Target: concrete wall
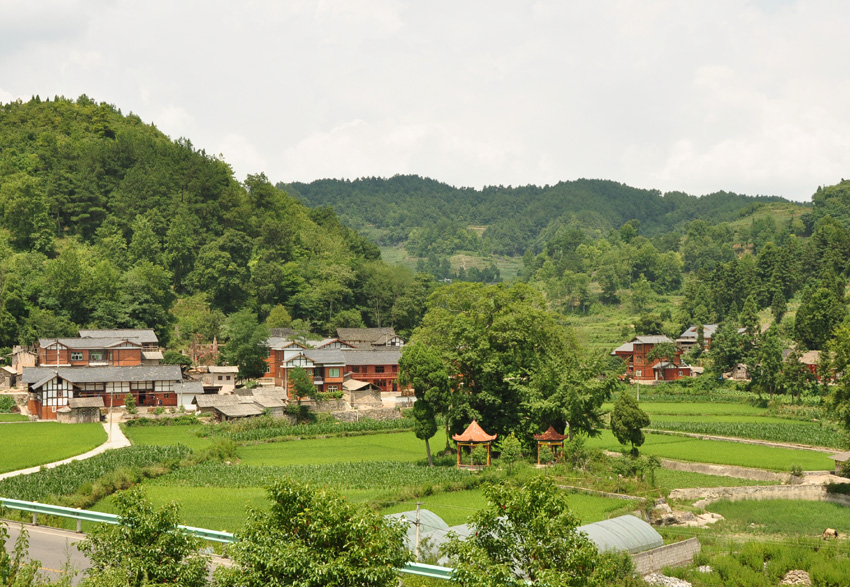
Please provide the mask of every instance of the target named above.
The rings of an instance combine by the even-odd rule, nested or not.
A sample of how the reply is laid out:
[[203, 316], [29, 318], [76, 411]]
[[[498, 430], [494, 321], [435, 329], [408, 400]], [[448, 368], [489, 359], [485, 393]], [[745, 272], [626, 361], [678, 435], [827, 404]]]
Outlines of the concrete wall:
[[662, 546], [657, 548], [632, 555], [636, 573], [640, 575], [644, 575], [661, 570], [665, 567], [677, 566], [691, 563], [695, 555], [700, 552], [701, 546], [697, 538], [691, 538], [683, 541]]
[[701, 463], [689, 463], [665, 459], [661, 459], [662, 467], [673, 470], [679, 470], [721, 476], [748, 479], [759, 481], [770, 481], [789, 482], [791, 475], [786, 473], [776, 473], [759, 469], [724, 465], [716, 465]]

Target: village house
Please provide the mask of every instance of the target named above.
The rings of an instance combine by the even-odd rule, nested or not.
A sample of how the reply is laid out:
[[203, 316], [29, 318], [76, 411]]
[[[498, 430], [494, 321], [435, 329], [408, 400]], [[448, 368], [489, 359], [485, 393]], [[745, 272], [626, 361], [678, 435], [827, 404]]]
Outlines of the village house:
[[204, 393], [209, 394], [229, 394], [234, 392], [236, 385], [236, 379], [238, 372], [238, 366], [201, 366], [187, 371], [186, 375], [193, 381], [200, 382]]
[[37, 367], [24, 369], [23, 383], [27, 385], [29, 413], [41, 419], [55, 419], [60, 408], [68, 406], [71, 398], [102, 398], [105, 406], [112, 407], [123, 406], [126, 395], [132, 395], [137, 406], [177, 406], [182, 379], [180, 366], [63, 366], [58, 367]]
[[677, 347], [673, 357], [654, 358], [650, 359], [648, 356], [656, 345], [667, 343], [675, 346], [673, 341], [668, 337], [663, 335], [641, 335], [613, 350], [610, 355], [619, 357], [626, 363], [626, 371], [623, 377], [638, 382], [672, 381], [691, 376], [691, 367], [681, 361], [682, 349]]
[[383, 327], [379, 328], [337, 328], [337, 338], [358, 349], [365, 350], [374, 348], [399, 347], [404, 346], [404, 341], [397, 335], [392, 327]]
[[[266, 372], [262, 379], [264, 384], [291, 390], [291, 370], [297, 367], [304, 369], [313, 377], [313, 382], [319, 392], [335, 392], [343, 390], [343, 385], [346, 375], [374, 386], [383, 392], [398, 392], [398, 362], [401, 352], [397, 346], [378, 347], [367, 350], [355, 350], [348, 342], [339, 338], [314, 341], [301, 337], [296, 340], [284, 337], [272, 336], [267, 341], [268, 354], [266, 360]], [[287, 331], [275, 330], [273, 334], [285, 334]], [[339, 329], [361, 331], [378, 329]]]
[[153, 330], [131, 330], [79, 330], [80, 336], [75, 338], [39, 338], [38, 353], [38, 366], [118, 366], [159, 365], [162, 359], [162, 355], [157, 346], [158, 340]]

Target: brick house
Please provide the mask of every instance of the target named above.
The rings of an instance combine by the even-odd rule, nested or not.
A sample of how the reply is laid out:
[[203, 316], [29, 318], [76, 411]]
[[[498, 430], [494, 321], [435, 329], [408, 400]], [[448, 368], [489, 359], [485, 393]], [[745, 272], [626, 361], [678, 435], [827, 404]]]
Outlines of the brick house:
[[641, 335], [613, 350], [610, 355], [620, 357], [626, 363], [626, 371], [623, 377], [637, 382], [670, 381], [692, 376], [690, 366], [681, 361], [682, 349], [677, 347], [674, 357], [648, 359], [647, 356], [656, 345], [664, 343], [675, 344], [668, 336], [658, 335]]
[[67, 406], [72, 398], [102, 398], [105, 406], [123, 406], [125, 396], [129, 394], [133, 396], [138, 406], [177, 406], [182, 374], [179, 366], [140, 366], [70, 366], [25, 368], [22, 379], [29, 391], [28, 403], [29, 413], [43, 419], [56, 419], [58, 409]]

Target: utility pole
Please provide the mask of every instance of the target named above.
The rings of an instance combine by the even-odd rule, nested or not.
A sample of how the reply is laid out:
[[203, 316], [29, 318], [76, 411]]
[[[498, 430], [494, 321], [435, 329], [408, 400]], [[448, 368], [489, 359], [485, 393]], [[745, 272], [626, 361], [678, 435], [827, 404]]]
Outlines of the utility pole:
[[416, 501], [416, 519], [415, 524], [416, 528], [415, 539], [415, 557], [418, 563], [420, 559], [420, 508], [421, 502]]

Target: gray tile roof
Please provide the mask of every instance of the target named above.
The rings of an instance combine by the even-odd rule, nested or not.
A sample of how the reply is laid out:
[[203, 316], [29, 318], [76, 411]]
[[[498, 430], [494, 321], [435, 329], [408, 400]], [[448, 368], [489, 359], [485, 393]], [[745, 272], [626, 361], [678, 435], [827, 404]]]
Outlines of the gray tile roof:
[[70, 408], [101, 408], [105, 406], [102, 395], [97, 397], [77, 398], [71, 398], [67, 401]]
[[62, 379], [74, 383], [128, 382], [147, 381], [180, 381], [182, 376], [180, 367], [175, 365], [153, 365], [149, 366], [113, 367], [61, 367], [57, 368], [45, 367], [24, 368], [22, 380], [25, 384], [40, 382], [36, 387], [53, 378], [57, 373]]
[[129, 343], [140, 347], [142, 344], [138, 339], [126, 338], [43, 338], [39, 339], [39, 347], [46, 348], [58, 342], [59, 344], [72, 349], [105, 349], [114, 347]]
[[643, 335], [639, 336], [636, 336], [633, 341], [634, 342], [645, 344], [652, 344], [671, 343], [675, 342], [668, 337], [664, 335]]
[[152, 329], [81, 329], [78, 333], [80, 337], [91, 338], [126, 338], [139, 339], [142, 344], [154, 344], [158, 343], [158, 339], [155, 333]]
[[341, 350], [346, 365], [390, 365], [397, 364], [401, 354], [401, 350]]
[[302, 353], [310, 360], [317, 364], [324, 365], [334, 364], [342, 366], [346, 363], [343, 355], [343, 351], [339, 349], [306, 349]]
[[350, 342], [369, 342], [375, 344], [386, 344], [387, 341], [396, 335], [393, 327], [383, 327], [381, 328], [338, 328], [337, 331], [338, 338]]

